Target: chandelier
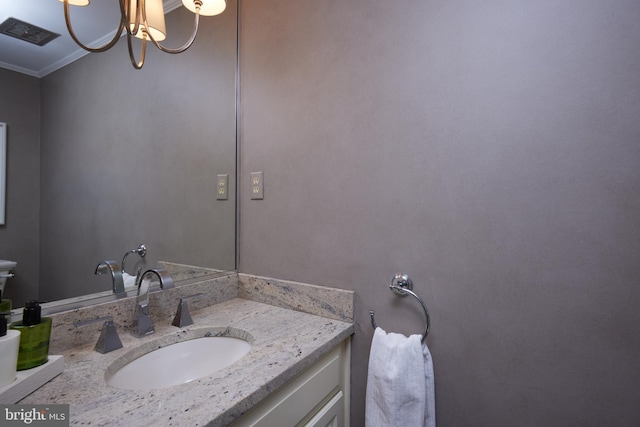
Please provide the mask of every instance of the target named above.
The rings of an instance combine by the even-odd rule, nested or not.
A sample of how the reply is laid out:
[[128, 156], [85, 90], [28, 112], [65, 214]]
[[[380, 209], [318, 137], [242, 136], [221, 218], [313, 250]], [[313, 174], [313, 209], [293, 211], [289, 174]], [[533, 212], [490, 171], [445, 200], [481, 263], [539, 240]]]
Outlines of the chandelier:
[[[77, 38], [72, 28], [69, 10], [69, 6], [88, 6], [91, 0], [58, 0], [64, 3], [64, 11], [66, 26], [71, 37], [81, 48], [94, 53], [106, 51], [115, 45], [124, 30], [126, 31], [127, 41], [131, 63], [135, 69], [141, 69], [144, 64], [147, 41], [151, 41], [157, 48], [164, 52], [174, 54], [185, 52], [193, 43], [197, 34], [200, 16], [212, 16], [222, 13], [226, 7], [226, 0], [182, 0], [183, 5], [196, 16], [191, 36], [183, 46], [176, 49], [172, 49], [162, 46], [159, 42], [166, 38], [166, 32], [162, 0], [118, 0], [121, 14], [118, 27], [112, 40], [100, 47], [88, 47]], [[133, 52], [132, 37], [142, 39], [140, 59], [136, 60]]]

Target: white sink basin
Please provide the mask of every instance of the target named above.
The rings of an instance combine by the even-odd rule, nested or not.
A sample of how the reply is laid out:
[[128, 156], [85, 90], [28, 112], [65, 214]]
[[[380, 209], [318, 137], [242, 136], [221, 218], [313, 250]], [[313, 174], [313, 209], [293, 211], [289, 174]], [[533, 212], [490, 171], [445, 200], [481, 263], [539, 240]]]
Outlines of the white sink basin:
[[180, 342], [163, 347], [145, 354], [112, 373], [105, 375], [107, 384], [121, 389], [138, 390], [147, 390], [168, 387], [189, 382], [211, 374], [232, 364], [249, 352], [251, 345], [247, 341], [232, 337], [203, 337]]

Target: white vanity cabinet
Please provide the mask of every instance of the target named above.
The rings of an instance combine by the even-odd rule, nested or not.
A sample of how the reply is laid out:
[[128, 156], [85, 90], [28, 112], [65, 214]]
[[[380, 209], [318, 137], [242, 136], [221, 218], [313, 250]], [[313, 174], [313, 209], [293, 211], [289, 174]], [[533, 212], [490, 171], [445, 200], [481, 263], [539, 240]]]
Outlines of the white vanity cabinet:
[[301, 426], [308, 427], [349, 427], [350, 379], [350, 337], [325, 355], [314, 364], [257, 405], [232, 424], [233, 427], [243, 427], [247, 426], [270, 427], [276, 426], [287, 427]]

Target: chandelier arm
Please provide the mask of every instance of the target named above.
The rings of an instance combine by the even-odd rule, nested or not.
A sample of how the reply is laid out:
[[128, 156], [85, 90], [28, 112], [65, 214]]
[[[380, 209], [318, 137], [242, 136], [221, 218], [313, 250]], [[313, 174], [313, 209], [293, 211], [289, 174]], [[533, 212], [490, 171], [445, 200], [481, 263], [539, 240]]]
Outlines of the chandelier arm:
[[144, 64], [146, 51], [146, 40], [147, 42], [146, 36], [142, 38], [141, 54], [140, 61], [136, 62], [132, 46], [132, 35], [127, 31], [127, 39], [129, 54], [130, 59], [131, 63], [136, 70], [138, 70], [142, 68]]
[[[193, 31], [190, 37], [184, 45], [179, 48], [173, 49], [162, 46], [159, 42], [158, 43], [148, 31], [147, 33], [148, 37], [157, 48], [166, 53], [175, 54], [181, 53], [187, 50], [193, 43], [196, 37], [199, 28], [200, 8], [201, 7], [197, 6], [195, 15]], [[143, 11], [143, 19], [145, 27], [147, 26], [146, 13], [147, 12]]]
[[82, 48], [90, 52], [94, 53], [98, 53], [103, 52], [109, 49], [115, 45], [120, 37], [121, 33], [125, 26], [124, 21], [121, 17], [118, 28], [112, 40], [106, 44], [100, 47], [96, 48], [92, 48], [85, 45], [78, 39], [73, 31], [71, 22], [70, 18], [69, 7], [69, 0], [64, 0], [64, 11], [66, 26], [69, 33], [74, 42]]
[[[143, 11], [146, 9], [145, 0], [137, 0], [136, 5], [134, 27], [130, 29], [130, 16], [128, 16], [126, 12], [123, 12], [123, 15], [122, 15], [129, 25], [127, 25], [127, 32], [132, 35], [136, 35], [143, 25], [144, 25], [141, 21], [141, 17], [143, 17]], [[124, 0], [127, 4], [125, 9], [130, 12], [130, 0]], [[123, 3], [123, 0], [120, 0], [121, 7]]]

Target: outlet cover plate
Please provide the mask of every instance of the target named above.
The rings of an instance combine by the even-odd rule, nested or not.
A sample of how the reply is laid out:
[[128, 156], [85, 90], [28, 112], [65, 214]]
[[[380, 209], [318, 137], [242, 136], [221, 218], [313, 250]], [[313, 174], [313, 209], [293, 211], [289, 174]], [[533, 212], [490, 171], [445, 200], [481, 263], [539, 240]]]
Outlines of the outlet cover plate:
[[252, 172], [250, 175], [250, 198], [253, 200], [262, 200], [264, 197], [264, 179], [263, 172], [261, 171], [259, 172]]
[[228, 174], [217, 174], [217, 186], [216, 188], [217, 200], [228, 200]]

